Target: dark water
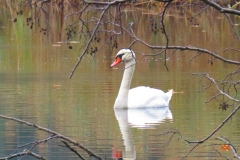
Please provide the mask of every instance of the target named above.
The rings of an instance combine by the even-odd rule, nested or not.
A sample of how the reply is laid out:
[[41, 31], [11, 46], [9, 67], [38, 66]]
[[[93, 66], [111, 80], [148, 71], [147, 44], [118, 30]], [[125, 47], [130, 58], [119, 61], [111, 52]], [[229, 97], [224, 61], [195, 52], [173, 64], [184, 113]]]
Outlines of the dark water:
[[[212, 65], [207, 62], [208, 56], [203, 56], [189, 61], [195, 54], [190, 52], [177, 52], [171, 56], [167, 62], [169, 71], [164, 66], [163, 56], [142, 58], [138, 53], [137, 57], [138, 61], [132, 83], [132, 87], [143, 85], [161, 89], [165, 91], [171, 88], [177, 91], [184, 91], [183, 95], [179, 94], [173, 95], [169, 108], [150, 110], [114, 110], [113, 106], [119, 87], [123, 73], [121, 65], [118, 69], [111, 69], [109, 66], [118, 49], [114, 49], [112, 58], [107, 57], [108, 50], [100, 50], [95, 57], [89, 55], [85, 56], [71, 80], [67, 78], [78, 59], [79, 51], [76, 44], [72, 44], [75, 48], [70, 51], [68, 45], [57, 43], [62, 40], [57, 36], [51, 39], [43, 34], [32, 31], [28, 28], [22, 26], [21, 19], [16, 24], [11, 21], [13, 17], [7, 8], [0, 12], [1, 21], [0, 27], [0, 114], [18, 118], [48, 128], [80, 142], [102, 156], [110, 159], [118, 150], [131, 159], [181, 159], [192, 149], [193, 145], [189, 145], [178, 139], [179, 135], [163, 134], [167, 131], [178, 130], [186, 140], [200, 140], [210, 134], [231, 112], [232, 108], [222, 111], [219, 107], [219, 103], [215, 101], [208, 103], [204, 103], [214, 95], [215, 89], [211, 88], [205, 92], [201, 91], [202, 85], [208, 83], [191, 74], [206, 72], [218, 79], [223, 79], [229, 73], [237, 69], [237, 66], [231, 66], [215, 59]], [[175, 25], [169, 25], [168, 29], [173, 38], [172, 44], [193, 45], [211, 50], [219, 50], [229, 45], [235, 47], [239, 44], [232, 41], [233, 35], [224, 34], [229, 28], [222, 16], [215, 20], [215, 25], [221, 23], [223, 27], [217, 26], [214, 30], [217, 34], [212, 33], [213, 27], [199, 18], [200, 27], [191, 27], [187, 20], [188, 15], [178, 17], [178, 10], [170, 10], [168, 21], [177, 25], [182, 32], [175, 32]], [[23, 151], [24, 148], [31, 149], [32, 145], [21, 147], [21, 145], [48, 138], [49, 134], [10, 120], [0, 119], [0, 157], [8, 156], [19, 147], [18, 152]], [[220, 145], [210, 145], [221, 143], [213, 138], [220, 136], [227, 137], [238, 150], [240, 146], [240, 129], [239, 112], [218, 132], [208, 142], [198, 146], [188, 157], [188, 159], [218, 159], [220, 155], [233, 158], [231, 151], [222, 151]], [[63, 145], [61, 141], [57, 139], [35, 146], [32, 151], [48, 159], [77, 159], [76, 155]], [[133, 48], [136, 53], [146, 51], [145, 47], [138, 45]], [[143, 22], [148, 21], [149, 16], [143, 16], [138, 19]], [[207, 14], [200, 18], [209, 18], [207, 22], [211, 22], [211, 17]], [[145, 30], [144, 26], [138, 28], [139, 32]], [[125, 40], [120, 46], [126, 48]], [[88, 157], [83, 151], [79, 151], [83, 156]], [[240, 60], [234, 54], [231, 58]], [[34, 159], [26, 155], [25, 159]], [[209, 41], [203, 41], [204, 37]], [[238, 74], [235, 78], [240, 78]], [[179, 22], [186, 21], [186, 23]]]

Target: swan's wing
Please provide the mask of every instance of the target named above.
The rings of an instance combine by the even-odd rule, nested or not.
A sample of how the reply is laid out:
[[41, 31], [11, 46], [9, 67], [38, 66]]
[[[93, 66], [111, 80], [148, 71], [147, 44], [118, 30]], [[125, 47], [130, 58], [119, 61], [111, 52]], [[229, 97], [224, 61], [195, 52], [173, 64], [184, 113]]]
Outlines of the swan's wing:
[[160, 90], [148, 87], [141, 86], [139, 87], [134, 88], [130, 90], [129, 89], [128, 102], [128, 107], [131, 108], [152, 107], [155, 107], [168, 106], [169, 98], [170, 98], [167, 94]]

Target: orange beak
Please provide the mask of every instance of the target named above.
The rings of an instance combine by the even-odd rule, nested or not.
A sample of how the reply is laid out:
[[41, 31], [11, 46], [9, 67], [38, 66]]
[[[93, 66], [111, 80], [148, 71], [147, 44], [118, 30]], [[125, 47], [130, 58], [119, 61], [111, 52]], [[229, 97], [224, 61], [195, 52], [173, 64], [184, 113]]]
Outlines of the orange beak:
[[112, 63], [110, 67], [113, 67], [118, 64], [122, 61], [120, 57], [116, 57], [116, 58], [113, 63]]

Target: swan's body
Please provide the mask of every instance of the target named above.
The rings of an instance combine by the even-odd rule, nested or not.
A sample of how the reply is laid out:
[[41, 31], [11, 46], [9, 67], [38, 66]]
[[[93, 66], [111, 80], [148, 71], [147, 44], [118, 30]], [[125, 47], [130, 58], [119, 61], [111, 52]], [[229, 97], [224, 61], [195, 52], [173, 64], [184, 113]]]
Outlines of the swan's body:
[[128, 104], [129, 108], [139, 108], [140, 106], [145, 107], [160, 107], [169, 106], [169, 102], [171, 98], [172, 94], [172, 91], [165, 93], [161, 90], [153, 88], [142, 86], [140, 86], [129, 90], [128, 100]]
[[125, 62], [125, 66], [123, 78], [121, 84], [118, 95], [115, 101], [114, 108], [137, 108], [154, 107], [158, 107], [169, 106], [169, 102], [173, 93], [172, 89], [165, 93], [162, 91], [158, 89], [151, 88], [142, 86], [131, 89], [130, 88], [131, 83], [133, 75], [135, 69], [136, 61], [135, 55], [133, 51], [129, 49], [121, 49], [117, 54], [115, 60], [112, 64], [111, 67], [115, 66], [116, 65], [121, 62]]

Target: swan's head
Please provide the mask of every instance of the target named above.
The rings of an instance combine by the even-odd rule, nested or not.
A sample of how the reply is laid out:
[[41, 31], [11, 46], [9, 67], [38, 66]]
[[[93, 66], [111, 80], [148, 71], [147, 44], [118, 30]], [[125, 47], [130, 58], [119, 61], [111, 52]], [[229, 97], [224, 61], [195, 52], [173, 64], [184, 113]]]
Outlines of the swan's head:
[[128, 49], [121, 49], [117, 54], [114, 61], [111, 65], [111, 67], [113, 67], [121, 62], [128, 63], [129, 65], [127, 66], [134, 65], [136, 62], [135, 54], [132, 50]]

